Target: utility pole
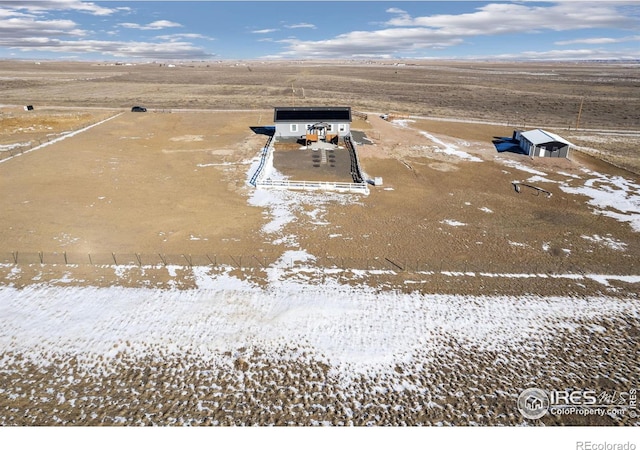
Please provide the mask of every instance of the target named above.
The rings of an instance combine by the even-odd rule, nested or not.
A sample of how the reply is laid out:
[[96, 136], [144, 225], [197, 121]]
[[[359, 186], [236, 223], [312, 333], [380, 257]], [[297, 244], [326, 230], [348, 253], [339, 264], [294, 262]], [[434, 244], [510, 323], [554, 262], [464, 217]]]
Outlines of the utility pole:
[[583, 105], [584, 101], [584, 97], [583, 97], [580, 104], [576, 122], [576, 131], [579, 127], [580, 121]]

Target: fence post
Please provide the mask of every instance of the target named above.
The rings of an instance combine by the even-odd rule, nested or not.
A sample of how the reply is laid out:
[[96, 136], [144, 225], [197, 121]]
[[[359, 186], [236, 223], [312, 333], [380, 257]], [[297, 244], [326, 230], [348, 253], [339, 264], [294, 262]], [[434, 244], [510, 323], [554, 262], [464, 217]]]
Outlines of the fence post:
[[67, 255], [66, 251], [63, 252], [65, 263], [65, 265], [68, 265]]
[[13, 254], [12, 255], [14, 260], [14, 264], [18, 264], [18, 252], [16, 251], [11, 253]]
[[112, 252], [112, 257], [114, 261], [114, 264], [117, 265], [117, 262], [115, 253]]
[[255, 260], [264, 268], [265, 267], [265, 263], [264, 265], [262, 261], [261, 263], [260, 259], [254, 255], [252, 255]]
[[162, 256], [163, 255], [159, 253], [158, 255], [160, 258], [164, 266], [166, 267], [167, 263], [166, 264], [166, 259]]
[[41, 251], [37, 254], [39, 255], [40, 263], [43, 264], [43, 252]]
[[88, 256], [89, 262], [92, 266], [93, 264], [92, 259], [90, 253], [88, 253]]
[[192, 263], [191, 258], [186, 255], [183, 254], [182, 256], [183, 256], [189, 265], [191, 267], [192, 267]]

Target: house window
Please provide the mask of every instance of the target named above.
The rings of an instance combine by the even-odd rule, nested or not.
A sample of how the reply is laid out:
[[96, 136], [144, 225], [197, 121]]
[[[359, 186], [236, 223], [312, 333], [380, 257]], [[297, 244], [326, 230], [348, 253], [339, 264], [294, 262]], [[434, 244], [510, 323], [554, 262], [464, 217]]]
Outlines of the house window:
[[328, 124], [328, 125], [327, 131], [329, 132], [333, 132], [334, 130], [334, 125], [332, 124]]
[[346, 130], [346, 124], [339, 124], [339, 132], [345, 132]]
[[298, 132], [298, 124], [290, 124], [290, 131], [293, 132]]

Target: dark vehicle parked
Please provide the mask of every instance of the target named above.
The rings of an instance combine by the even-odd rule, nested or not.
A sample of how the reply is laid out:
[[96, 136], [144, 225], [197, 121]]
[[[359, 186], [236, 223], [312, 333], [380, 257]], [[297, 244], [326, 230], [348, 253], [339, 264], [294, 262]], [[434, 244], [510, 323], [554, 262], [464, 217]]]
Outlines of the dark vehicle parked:
[[147, 109], [144, 107], [139, 106], [135, 106], [130, 110], [133, 112], [147, 112]]

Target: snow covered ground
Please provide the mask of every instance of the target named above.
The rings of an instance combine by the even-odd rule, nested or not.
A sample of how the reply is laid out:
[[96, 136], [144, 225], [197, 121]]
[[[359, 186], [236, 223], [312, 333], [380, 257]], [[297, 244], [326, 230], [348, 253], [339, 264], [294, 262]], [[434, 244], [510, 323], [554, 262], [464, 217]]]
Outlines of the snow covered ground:
[[[621, 391], [632, 388], [639, 375], [634, 336], [640, 324], [640, 305], [634, 296], [547, 297], [531, 294], [512, 296], [434, 295], [357, 282], [381, 275], [397, 276], [396, 272], [314, 267], [315, 257], [301, 248], [296, 236], [283, 233], [304, 205], [315, 205], [309, 216], [323, 224], [323, 203], [350, 200], [337, 194], [315, 195], [299, 192], [255, 190], [248, 201], [264, 209], [268, 219], [261, 234], [288, 247], [279, 260], [255, 274], [240, 274], [233, 267], [114, 266], [115, 277], [126, 281], [134, 273], [163, 274], [174, 279], [173, 288], [83, 286], [70, 270], [58, 279], [43, 283], [37, 275], [29, 286], [19, 288], [12, 285], [23, 269], [16, 265], [0, 290], [0, 353], [0, 424], [13, 424], [183, 424], [251, 425], [256, 424], [354, 425], [529, 424], [517, 411], [515, 400], [524, 387], [567, 389], [602, 382]], [[611, 283], [640, 284], [640, 277], [595, 274], [419, 273], [405, 274], [405, 286], [418, 285], [436, 274], [449, 278], [570, 280], [585, 283], [592, 281], [616, 292]], [[580, 424], [580, 418], [547, 418], [546, 423]], [[606, 245], [622, 245], [611, 238], [582, 237]], [[631, 423], [629, 417], [607, 417], [604, 424]], [[184, 289], [184, 278], [191, 278], [193, 288]], [[442, 224], [460, 226], [459, 222], [448, 220]]]
[[283, 282], [267, 289], [257, 288], [231, 276], [221, 276], [208, 279], [208, 288], [184, 291], [159, 291], [143, 289], [78, 287], [70, 288], [36, 286], [20, 290], [0, 288], [0, 311], [5, 319], [0, 340], [2, 346], [40, 360], [39, 350], [48, 348], [59, 353], [100, 355], [111, 359], [127, 341], [129, 351], [142, 358], [145, 347], [157, 345], [170, 351], [183, 352], [192, 347], [208, 358], [240, 347], [259, 348], [265, 352], [273, 352], [284, 346], [298, 346], [338, 367], [348, 367], [343, 376], [347, 377], [355, 370], [374, 374], [405, 360], [418, 350], [438, 354], [450, 348], [449, 341], [453, 336], [470, 349], [510, 351], [529, 341], [552, 339], [560, 327], [574, 326], [598, 316], [606, 309], [610, 317], [638, 311], [637, 302], [600, 299], [543, 298], [475, 297], [408, 294], [393, 292], [377, 293], [369, 289], [348, 287], [329, 282], [324, 286], [310, 286]]
[[[640, 185], [633, 180], [618, 175], [614, 176], [594, 171], [584, 167], [580, 168], [582, 175], [571, 174], [558, 170], [554, 175], [529, 167], [523, 162], [500, 158], [498, 162], [506, 166], [534, 175], [526, 180], [531, 183], [550, 183], [557, 184], [560, 190], [567, 193], [585, 196], [590, 199], [586, 203], [590, 206], [594, 214], [607, 216], [622, 222], [627, 222], [636, 232], [640, 232]], [[551, 175], [565, 177], [564, 181], [556, 181], [549, 179]]]
[[[513, 296], [428, 295], [350, 286], [328, 276], [323, 283], [308, 283], [303, 275], [291, 277], [288, 260], [305, 261], [313, 257], [303, 252], [289, 252], [269, 270], [269, 284], [264, 288], [232, 275], [231, 271], [214, 272], [209, 268], [192, 268], [197, 288], [185, 290], [110, 287], [33, 285], [22, 289], [0, 286], [0, 358], [4, 369], [0, 375], [0, 395], [6, 408], [0, 412], [0, 423], [183, 424], [212, 423], [254, 424], [258, 423], [351, 424], [527, 423], [515, 410], [515, 398], [524, 387], [534, 384], [570, 389], [595, 373], [622, 389], [638, 378], [638, 365], [632, 341], [623, 338], [640, 323], [640, 306], [637, 299]], [[606, 349], [611, 354], [586, 355]]]
[[590, 198], [588, 205], [592, 207], [594, 214], [601, 214], [615, 219], [622, 222], [628, 222], [636, 232], [640, 232], [640, 185], [622, 176], [612, 176], [583, 168], [584, 182], [578, 184], [572, 179], [566, 183], [560, 185], [560, 189], [567, 193], [584, 195]]

